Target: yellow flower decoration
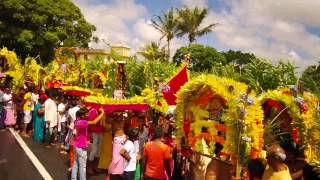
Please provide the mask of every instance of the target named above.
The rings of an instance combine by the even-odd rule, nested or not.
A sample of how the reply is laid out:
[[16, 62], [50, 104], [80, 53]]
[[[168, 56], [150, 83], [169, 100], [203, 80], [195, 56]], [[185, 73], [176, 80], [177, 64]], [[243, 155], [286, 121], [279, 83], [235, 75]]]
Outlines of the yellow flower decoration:
[[126, 104], [146, 104], [145, 101], [145, 99], [143, 97], [135, 96], [131, 98], [127, 99], [115, 99], [103, 96], [88, 96], [83, 98], [84, 101], [90, 103], [94, 103], [104, 105], [109, 105]]
[[[292, 94], [290, 88], [280, 88], [275, 90], [271, 90], [261, 95], [262, 101], [261, 99], [262, 104], [269, 100], [274, 100], [279, 102], [287, 108], [289, 114], [292, 119], [292, 127], [297, 129], [301, 147], [305, 150], [305, 154], [308, 161], [319, 160], [320, 156], [320, 151], [318, 150], [320, 146], [320, 141], [319, 143], [320, 135], [320, 120], [317, 113], [319, 113], [318, 106], [318, 102], [319, 102], [318, 98], [314, 95], [308, 92], [304, 92], [303, 94], [297, 94], [296, 98]], [[298, 98], [299, 99], [303, 100], [305, 108], [304, 111], [300, 106], [298, 102]]]
[[6, 63], [8, 64], [9, 68], [7, 72], [5, 72], [5, 75], [9, 75], [9, 76], [13, 77], [13, 90], [16, 91], [21, 87], [24, 85], [25, 80], [31, 80], [36, 84], [34, 85], [38, 85], [41, 79], [39, 71], [42, 69], [41, 65], [37, 64], [36, 60], [32, 58], [26, 58], [25, 61], [24, 65], [21, 64], [15, 53], [15, 52], [7, 50], [8, 49], [4, 48], [0, 50], [0, 56], [4, 56], [7, 61]]
[[149, 88], [147, 88], [143, 90], [141, 94], [142, 97], [145, 97], [146, 101], [149, 105], [150, 106], [156, 110], [160, 112], [165, 113], [168, 111], [169, 107], [166, 101], [163, 97], [159, 92], [155, 92], [155, 91]]
[[12, 70], [21, 68], [21, 65], [19, 59], [17, 57], [16, 53], [12, 51], [10, 51], [6, 48], [2, 48], [0, 51], [0, 56], [4, 56], [6, 59], [9, 66], [9, 70]]
[[[214, 95], [220, 97], [225, 104], [225, 107], [222, 111], [222, 115], [221, 117], [224, 121], [227, 129], [223, 152], [230, 154], [236, 155], [237, 151], [237, 147], [236, 145], [239, 139], [239, 134], [237, 134], [239, 126], [237, 124], [239, 118], [239, 114], [238, 110], [242, 103], [245, 110], [245, 114], [243, 118], [244, 127], [240, 136], [247, 138], [248, 142], [246, 142], [247, 149], [245, 151], [246, 156], [249, 156], [251, 148], [260, 149], [263, 132], [262, 123], [263, 117], [263, 113], [261, 105], [253, 91], [249, 95], [251, 101], [249, 106], [247, 102], [241, 103], [241, 97], [247, 93], [248, 86], [230, 79], [217, 77], [209, 75], [202, 75], [190, 81], [183, 86], [177, 94], [176, 122], [177, 130], [177, 136], [180, 137], [184, 136], [184, 122], [188, 113], [195, 110], [200, 107], [194, 103], [198, 101], [195, 97], [194, 93], [198, 93], [203, 89], [212, 91]], [[206, 111], [206, 107], [202, 107], [200, 114], [196, 115], [191, 121], [191, 139], [195, 136], [199, 135], [203, 126], [208, 127], [209, 134], [216, 135], [217, 131], [215, 125], [220, 123], [213, 121], [207, 121], [204, 117], [208, 115]], [[196, 142], [191, 145], [194, 150], [198, 152], [203, 152], [202, 147], [199, 142], [202, 139], [197, 139]], [[214, 149], [210, 147], [210, 152], [212, 156]]]

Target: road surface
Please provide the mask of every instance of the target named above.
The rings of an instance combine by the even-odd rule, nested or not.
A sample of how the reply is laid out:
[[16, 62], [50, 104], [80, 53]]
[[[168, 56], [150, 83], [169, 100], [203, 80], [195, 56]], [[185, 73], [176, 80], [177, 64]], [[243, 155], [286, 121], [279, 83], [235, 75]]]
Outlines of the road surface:
[[[9, 130], [0, 131], [0, 180], [42, 180], [43, 178], [39, 171], [24, 150], [19, 144], [17, 140]], [[43, 146], [45, 145], [34, 142], [31, 138], [23, 138], [23, 140], [27, 146], [33, 153], [43, 166], [49, 175], [55, 180], [66, 180], [70, 179], [68, 171], [68, 155], [60, 154], [58, 148], [55, 147], [49, 148]], [[88, 180], [105, 180], [105, 175], [103, 174], [94, 176], [88, 177]]]

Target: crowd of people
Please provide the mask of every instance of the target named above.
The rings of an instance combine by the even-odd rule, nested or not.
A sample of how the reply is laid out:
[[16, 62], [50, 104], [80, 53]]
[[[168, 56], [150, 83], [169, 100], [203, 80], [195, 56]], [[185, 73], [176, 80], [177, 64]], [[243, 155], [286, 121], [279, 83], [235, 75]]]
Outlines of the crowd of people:
[[[143, 112], [129, 110], [112, 112], [105, 109], [94, 107], [85, 103], [78, 97], [69, 96], [55, 89], [49, 89], [43, 92], [38, 88], [23, 88], [15, 95], [9, 87], [0, 87], [0, 129], [4, 130], [11, 128], [19, 132], [23, 137], [32, 139], [47, 148], [58, 147], [60, 153], [68, 156], [70, 162], [68, 169], [72, 180], [84, 180], [89, 175], [106, 173], [106, 179], [115, 180], [164, 180], [177, 179], [182, 180], [203, 178], [201, 179], [210, 179], [220, 177], [225, 173], [230, 174], [232, 168], [229, 164], [226, 168], [219, 170], [221, 163], [214, 158], [209, 158], [210, 163], [207, 167], [202, 167], [201, 158], [195, 158], [198, 154], [194, 153], [190, 159], [182, 156], [181, 145], [185, 142], [176, 143], [172, 135], [174, 125], [172, 117], [147, 111]], [[271, 179], [299, 179], [312, 175], [310, 168], [304, 161], [298, 161], [294, 154], [290, 155], [289, 150], [284, 151], [280, 146], [273, 146], [268, 149], [266, 163], [257, 159], [251, 159], [248, 164], [249, 179], [260, 179], [264, 180]], [[215, 150], [216, 158], [219, 158], [219, 154], [222, 148], [217, 146]], [[203, 172], [198, 169], [204, 168]]]
[[39, 88], [22, 88], [17, 94], [13, 94], [9, 87], [2, 87], [0, 93], [1, 110], [0, 129], [7, 129], [11, 128], [17, 131], [25, 138], [30, 138], [47, 148], [58, 147], [60, 153], [68, 155], [70, 162], [68, 170], [70, 172], [72, 180], [78, 179], [82, 180], [86, 179], [87, 175], [106, 173], [106, 179], [115, 180], [122, 179], [126, 180], [143, 179], [149, 180], [164, 179], [170, 179], [173, 175], [174, 163], [172, 155], [174, 150], [173, 140], [171, 134], [173, 128], [172, 123], [165, 115], [156, 116], [156, 122], [154, 117], [150, 117], [149, 112], [129, 111], [107, 112], [103, 109], [97, 109], [86, 104], [79, 98], [71, 97], [54, 89], [49, 89], [42, 93]]

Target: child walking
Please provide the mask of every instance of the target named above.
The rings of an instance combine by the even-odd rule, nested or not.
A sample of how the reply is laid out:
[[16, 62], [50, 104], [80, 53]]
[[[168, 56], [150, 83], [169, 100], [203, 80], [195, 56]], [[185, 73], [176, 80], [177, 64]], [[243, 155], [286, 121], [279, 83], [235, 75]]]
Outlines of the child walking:
[[130, 129], [127, 133], [128, 139], [125, 143], [123, 149], [120, 150], [120, 155], [126, 160], [125, 164], [123, 180], [133, 180], [135, 179], [136, 163], [137, 165], [138, 153], [139, 149], [137, 140], [138, 134], [139, 133], [137, 129]]

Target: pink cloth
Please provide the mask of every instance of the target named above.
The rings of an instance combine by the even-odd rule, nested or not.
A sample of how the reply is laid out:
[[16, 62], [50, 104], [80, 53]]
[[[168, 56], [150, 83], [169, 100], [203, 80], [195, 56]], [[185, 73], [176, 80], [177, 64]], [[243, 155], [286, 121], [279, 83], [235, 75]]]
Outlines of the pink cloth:
[[4, 121], [5, 125], [8, 126], [15, 125], [16, 123], [16, 117], [14, 115], [14, 109], [12, 108], [6, 108], [5, 106], [6, 113], [6, 117]]
[[[104, 129], [104, 127], [100, 125], [100, 123], [96, 124], [89, 125], [89, 130], [90, 132], [99, 133], [103, 133]], [[88, 121], [92, 121], [98, 116], [98, 112], [97, 109], [92, 108], [92, 110], [91, 108], [88, 114]]]
[[150, 108], [149, 105], [145, 104], [102, 104], [102, 105], [100, 104], [88, 102], [85, 103], [85, 104], [94, 108], [97, 109], [103, 108], [107, 113], [111, 113], [115, 111], [128, 110], [145, 111], [149, 109]]
[[[173, 138], [170, 136], [166, 135], [164, 136], [163, 137], [163, 142], [170, 147], [173, 148], [174, 144], [173, 143]], [[172, 178], [174, 167], [174, 160], [172, 159], [170, 159], [170, 163], [168, 164], [170, 164], [171, 176]], [[168, 176], [166, 171], [165, 170], [165, 175], [166, 179], [165, 177], [166, 180], [170, 180], [169, 176]]]
[[88, 121], [84, 120], [76, 120], [75, 123], [76, 135], [74, 136], [73, 143], [75, 147], [80, 148], [86, 148], [88, 147], [87, 140], [87, 133]]
[[119, 153], [120, 151], [124, 146], [126, 140], [126, 136], [124, 135], [120, 136], [118, 136], [114, 137], [113, 141], [113, 145], [112, 160], [108, 170], [109, 172], [109, 174], [123, 174], [124, 170], [125, 160]]

